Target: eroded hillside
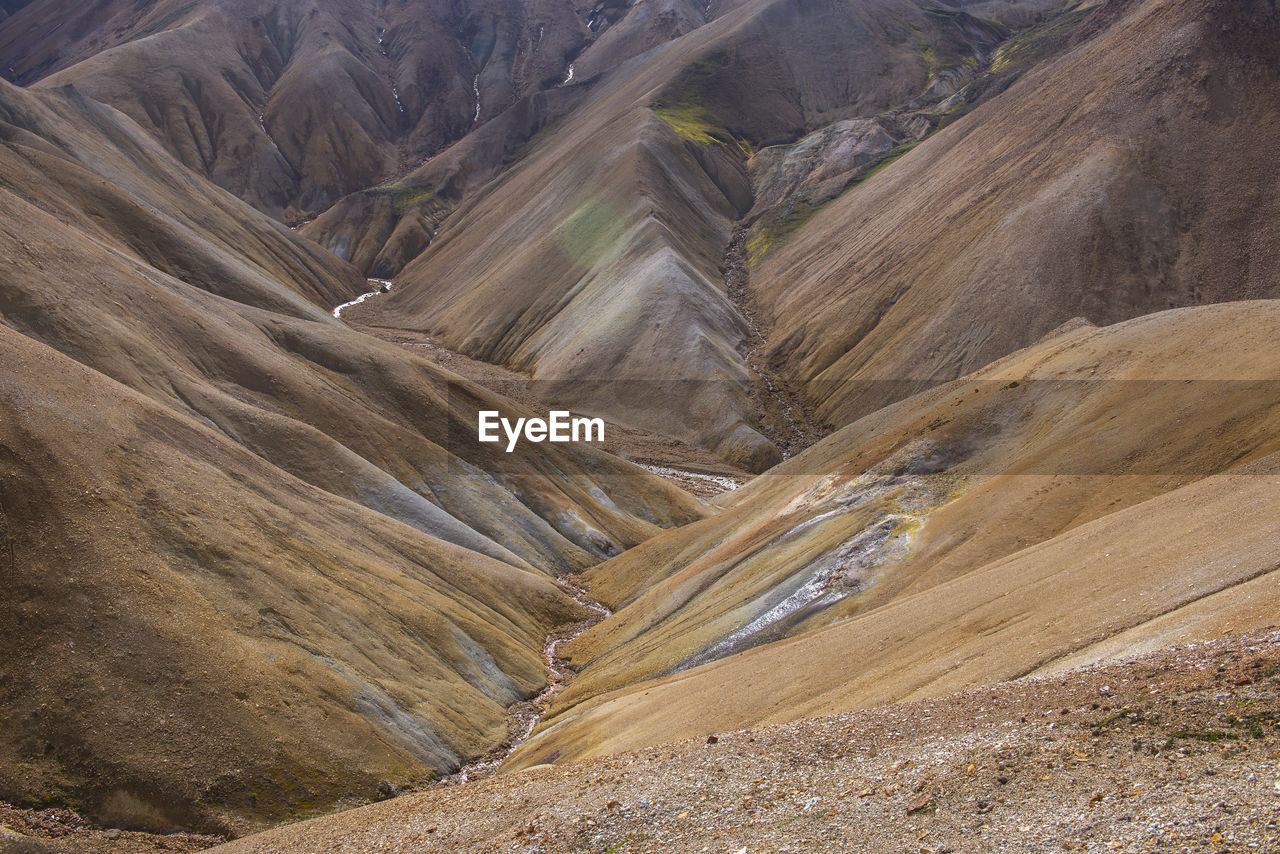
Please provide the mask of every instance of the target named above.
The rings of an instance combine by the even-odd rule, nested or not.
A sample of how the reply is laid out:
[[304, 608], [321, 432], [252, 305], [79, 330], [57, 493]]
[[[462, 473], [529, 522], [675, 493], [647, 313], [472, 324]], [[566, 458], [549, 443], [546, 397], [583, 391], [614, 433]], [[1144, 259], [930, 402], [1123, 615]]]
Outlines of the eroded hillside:
[[[429, 837], [424, 810], [451, 816], [436, 845], [479, 846], [489, 824], [460, 820], [483, 774], [478, 803], [528, 789], [559, 800], [573, 786], [641, 793], [697, 772], [726, 730], [762, 740], [821, 764], [831, 744], [809, 736], [884, 716], [915, 718], [928, 704], [1060, 682], [1066, 714], [1084, 713], [1107, 673], [1139, 680], [1134, 654], [1149, 652], [1189, 705], [1179, 727], [1233, 727], [1259, 742], [1227, 760], [1274, 763], [1272, 663], [1254, 647], [1239, 699], [1263, 708], [1223, 723], [1193, 672], [1208, 662], [1168, 656], [1168, 646], [1272, 626], [1280, 596], [1275, 548], [1280, 477], [1280, 281], [1275, 278], [1278, 14], [1271, 0], [766, 0], [362, 5], [303, 0], [72, 4], [33, 0], [3, 6], [0, 96], [0, 606], [0, 799], [72, 806], [113, 827], [238, 833], [451, 780], [462, 785], [242, 844], [362, 849], [393, 818]], [[522, 805], [512, 843], [620, 851], [707, 842], [703, 792], [674, 787], [679, 812], [607, 799], [594, 819]], [[855, 796], [923, 822], [947, 798], [987, 816], [1010, 758], [941, 731], [907, 750], [915, 763], [937, 744], [983, 781]], [[603, 417], [611, 438], [602, 445], [476, 442], [478, 411], [533, 417], [552, 407]], [[896, 775], [872, 754], [812, 782], [839, 812], [856, 801], [830, 774]], [[1188, 732], [1141, 716], [1148, 777]], [[661, 749], [675, 764], [634, 787], [611, 754]], [[1076, 752], [1115, 723], [1086, 713]], [[1023, 749], [1043, 734], [1008, 717]], [[760, 755], [732, 771], [759, 784]], [[651, 839], [635, 828], [652, 817], [670, 825]], [[765, 846], [748, 821], [732, 831]], [[924, 832], [963, 833], [962, 819]]]
[[5, 798], [75, 802], [111, 821], [166, 827], [233, 828], [448, 772], [507, 737], [506, 708], [541, 688], [543, 638], [579, 610], [551, 581], [704, 513], [697, 501], [665, 482], [603, 453], [573, 448], [506, 459], [456, 442], [482, 406], [516, 407], [398, 348], [350, 331], [327, 310], [366, 285], [354, 271], [181, 167], [126, 117], [72, 93], [28, 93], [3, 84], [6, 144], [0, 155], [7, 216], [0, 240], [7, 263], [0, 279], [5, 355], [4, 478], [0, 478], [6, 551], [4, 660], [30, 663], [4, 683], [5, 735]]

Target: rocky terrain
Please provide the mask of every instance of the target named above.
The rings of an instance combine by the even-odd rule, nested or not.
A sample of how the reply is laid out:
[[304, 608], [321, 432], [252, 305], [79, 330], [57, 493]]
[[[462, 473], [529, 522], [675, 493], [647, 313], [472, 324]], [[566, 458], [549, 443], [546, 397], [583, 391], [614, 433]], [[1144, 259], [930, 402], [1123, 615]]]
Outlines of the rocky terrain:
[[[964, 16], [936, 16], [912, 0], [879, 0], [788, 16], [782, 4], [756, 2], [735, 7], [664, 48], [637, 56], [616, 73], [574, 77], [581, 103], [532, 140], [522, 158], [460, 203], [422, 252], [396, 273], [401, 287], [378, 305], [382, 323], [425, 331], [451, 349], [557, 383], [575, 406], [607, 413], [615, 420], [708, 449], [735, 466], [757, 473], [780, 460], [780, 452], [752, 422], [752, 376], [743, 354], [749, 327], [726, 293], [722, 263], [735, 223], [751, 206], [752, 189], [745, 163], [753, 148], [802, 134], [812, 127], [868, 109], [878, 112], [925, 89], [933, 72], [919, 45], [929, 43], [935, 60], [961, 66], [964, 56], [992, 51], [1000, 38], [1000, 28]], [[364, 246], [367, 237], [351, 233], [371, 221], [394, 242], [406, 226], [363, 215], [381, 204], [368, 193], [357, 201], [340, 203], [306, 231], [327, 247]], [[439, 195], [458, 181], [457, 169], [476, 169], [479, 142], [465, 141], [397, 184], [397, 192]], [[419, 233], [434, 229], [433, 212], [406, 208]], [[373, 256], [373, 269], [394, 273], [386, 249]]]
[[[1275, 15], [1267, 4], [1194, 2], [1077, 4], [1014, 35], [965, 11], [908, 3], [858, 3], [846, 11], [787, 17], [760, 3], [738, 5], [661, 50], [632, 59], [626, 73], [577, 78], [575, 100], [538, 101], [455, 146], [397, 183], [345, 199], [307, 228], [308, 234], [378, 275], [398, 275], [405, 286], [379, 306], [383, 323], [427, 332], [452, 349], [563, 385], [577, 404], [710, 450], [737, 467], [759, 472], [781, 458], [753, 400], [752, 329], [742, 322], [745, 305], [769, 341], [763, 356], [829, 430], [937, 382], [951, 380], [1031, 343], [1074, 316], [1105, 324], [1176, 306], [1274, 296], [1274, 282], [1250, 260], [1275, 248], [1273, 198], [1263, 190], [1229, 190], [1239, 180], [1253, 188], [1269, 187], [1274, 123]], [[744, 299], [728, 303], [727, 252], [739, 227], [746, 227], [750, 273]], [[820, 72], [777, 60], [777, 54], [827, 57], [834, 50], [823, 39], [858, 45]], [[615, 377], [643, 379], [620, 390]]]
[[[332, 0], [162, 0], [152, 3], [11, 0], [0, 7], [0, 783], [0, 852], [307, 851], [1267, 850], [1276, 843], [1280, 459], [1280, 279], [1276, 279], [1279, 15], [1272, 0], [742, 0], [336, 3]], [[531, 418], [555, 408], [604, 420], [603, 443], [476, 442], [478, 410]]]
[[[1027, 679], [921, 702], [701, 738], [564, 766], [545, 766], [464, 786], [438, 788], [233, 843], [219, 852], [406, 851], [761, 851], [863, 850], [928, 852], [1026, 850], [1117, 851], [1265, 850], [1277, 840], [1280, 772], [1277, 635], [1272, 631], [1174, 648], [1157, 655]], [[109, 851], [84, 837], [52, 851]]]
[[[1117, 851], [1267, 850], [1280, 834], [1276, 807], [1280, 802], [1280, 676], [1280, 636], [1272, 630], [1173, 647], [1160, 653], [1034, 677], [918, 702], [710, 736], [563, 766], [543, 766], [462, 786], [439, 787], [218, 847], [219, 852], [408, 851], [809, 851], [817, 848], [928, 852], [1024, 850]], [[216, 840], [100, 831], [81, 826], [74, 815], [0, 810], [0, 820], [39, 839], [31, 851], [140, 853], [160, 850], [196, 850]]]

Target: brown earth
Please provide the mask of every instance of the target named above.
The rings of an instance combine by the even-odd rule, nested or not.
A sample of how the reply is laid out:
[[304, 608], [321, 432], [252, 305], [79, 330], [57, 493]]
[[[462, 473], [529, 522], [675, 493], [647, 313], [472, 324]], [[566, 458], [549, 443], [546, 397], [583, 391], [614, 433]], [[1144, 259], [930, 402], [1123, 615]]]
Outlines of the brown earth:
[[[1275, 634], [1169, 651], [1170, 646], [1275, 623], [1280, 446], [1275, 249], [1277, 14], [1272, 0], [1114, 0], [1077, 3], [757, 0], [442, 5], [426, 0], [391, 7], [243, 0], [134, 4], [3, 3], [0, 64], [30, 88], [0, 88], [0, 721], [0, 799], [75, 807], [79, 815], [0, 809], [0, 818], [70, 851], [188, 850], [211, 840], [138, 833], [183, 828], [235, 835], [425, 785], [504, 743], [512, 708], [543, 688], [545, 640], [584, 615], [551, 577], [585, 570], [593, 594], [620, 611], [566, 647], [577, 675], [496, 781], [431, 791], [236, 844], [290, 850], [490, 850], [499, 837], [517, 850], [811, 849], [819, 845], [923, 848], [1265, 846], [1275, 837]], [[553, 405], [609, 419], [604, 448], [524, 446], [514, 455], [473, 442], [477, 408], [524, 416]], [[334, 319], [330, 309], [367, 289], [367, 273], [399, 277], [393, 290]], [[266, 215], [300, 220], [338, 201], [296, 234]], [[3, 850], [44, 844], [0, 835]], [[843, 429], [781, 465], [831, 426]]]
[[1276, 341], [1280, 303], [1255, 302], [1168, 312], [1101, 329], [1078, 325], [972, 375], [866, 417], [730, 495], [724, 513], [648, 541], [586, 574], [587, 589], [617, 613], [566, 648], [580, 675], [557, 699], [547, 720], [512, 760], [517, 766], [632, 749], [666, 739], [926, 696], [1018, 676], [1065, 657], [1088, 658], [1155, 639], [1266, 624], [1279, 596], [1273, 541], [1277, 527]]
[[225, 841], [219, 837], [185, 833], [157, 834], [108, 828], [93, 823], [74, 811], [66, 808], [24, 809], [0, 802], [0, 850], [7, 854], [154, 854], [165, 851], [194, 852], [206, 849]]
[[[574, 86], [591, 87], [581, 103], [535, 138], [527, 155], [454, 210], [424, 253], [399, 272], [397, 290], [373, 309], [380, 324], [425, 331], [451, 349], [560, 384], [574, 408], [610, 413], [612, 420], [706, 448], [733, 465], [758, 473], [781, 458], [751, 412], [751, 377], [744, 356], [749, 329], [725, 292], [723, 256], [735, 220], [751, 206], [751, 187], [743, 164], [751, 145], [793, 137], [807, 127], [862, 110], [878, 111], [925, 88], [931, 69], [908, 34], [915, 26], [949, 63], [997, 42], [997, 32], [961, 14], [940, 19], [910, 0], [790, 10], [786, 3], [758, 0], [722, 12], [712, 23]], [[332, 235], [339, 224], [316, 223]]]
[[70, 91], [26, 91], [0, 83], [5, 144], [0, 150], [0, 251], [7, 261], [0, 273], [0, 572], [0, 646], [0, 797], [20, 803], [59, 803], [124, 828], [237, 831], [363, 799], [453, 770], [506, 738], [505, 708], [542, 688], [542, 639], [580, 611], [548, 576], [582, 568], [707, 511], [700, 501], [626, 462], [584, 447], [500, 455], [458, 440], [474, 430], [475, 409], [520, 407], [333, 319], [328, 308], [367, 287], [356, 271], [184, 168], [123, 115]]
[[[706, 451], [661, 434], [631, 428], [606, 419], [605, 442], [595, 444], [601, 450], [625, 460], [662, 469], [655, 473], [678, 484], [687, 491], [704, 498], [711, 498], [723, 493], [728, 482], [745, 483], [752, 475], [726, 463]], [[530, 411], [541, 412], [569, 407], [558, 395], [560, 388], [558, 383], [538, 383], [526, 375], [452, 351], [424, 334], [367, 325], [360, 321], [370, 313], [370, 307], [366, 303], [343, 312], [343, 319], [354, 327], [405, 347], [423, 359], [514, 401]], [[724, 483], [719, 485], [707, 478], [721, 479]], [[574, 412], [599, 417], [596, 413]]]
[[[988, 101], [820, 211], [751, 271], [752, 298], [770, 332], [771, 356], [798, 384], [820, 418], [838, 427], [923, 387], [965, 374], [1038, 339], [1073, 317], [1101, 325], [1176, 306], [1276, 296], [1276, 279], [1265, 260], [1280, 249], [1274, 182], [1280, 116], [1274, 97], [1280, 60], [1280, 15], [1269, 1], [1156, 0], [1125, 2], [1098, 4], [1069, 36], [1077, 45], [1058, 59], [1036, 65], [1006, 92]], [[993, 64], [1017, 67], [1035, 44], [1031, 37], [1016, 37]]]
[[427, 0], [401, 4], [227, 0], [194, 4], [171, 0], [150, 4], [108, 2], [86, 6], [61, 0], [32, 0], [0, 22], [0, 64], [9, 80], [46, 88], [74, 85], [83, 93], [121, 109], [165, 144], [183, 163], [274, 216], [303, 219], [349, 193], [371, 186], [422, 160], [529, 93], [553, 86], [563, 79], [568, 62], [595, 37], [568, 2], [540, 0], [529, 4], [490, 0], [459, 5]]
[[[404, 285], [376, 308], [379, 323], [427, 332], [453, 350], [564, 385], [575, 407], [609, 413], [614, 421], [704, 448], [736, 466], [759, 472], [778, 460], [776, 419], [756, 390], [761, 364], [797, 393], [817, 426], [836, 427], [928, 386], [959, 376], [1036, 340], [1074, 316], [1105, 324], [1175, 306], [1274, 296], [1274, 283], [1255, 261], [1276, 249], [1269, 152], [1276, 150], [1274, 10], [1263, 0], [1224, 4], [1201, 0], [1130, 3], [1078, 3], [1013, 35], [958, 10], [884, 1], [837, 9], [758, 2], [710, 8], [711, 21], [643, 55], [605, 67], [515, 111], [490, 135], [473, 135], [394, 185], [348, 199], [308, 229], [314, 238]], [[779, 183], [777, 157], [812, 129], [825, 134], [841, 122], [877, 122], [887, 134], [872, 160], [844, 163], [830, 149]], [[749, 298], [727, 300], [725, 248], [742, 216], [753, 218]], [[746, 355], [755, 348], [744, 305], [768, 340], [757, 359]]]
[[1280, 637], [1273, 631], [1178, 648], [1147, 657], [1024, 679], [933, 699], [664, 744], [637, 752], [502, 775], [473, 785], [436, 789], [240, 840], [215, 850], [232, 854], [251, 852], [547, 851], [566, 852], [1002, 851], [1017, 850], [1118, 851], [1267, 851], [1280, 835], [1276, 806], [1280, 803], [1280, 680], [1276, 675]]

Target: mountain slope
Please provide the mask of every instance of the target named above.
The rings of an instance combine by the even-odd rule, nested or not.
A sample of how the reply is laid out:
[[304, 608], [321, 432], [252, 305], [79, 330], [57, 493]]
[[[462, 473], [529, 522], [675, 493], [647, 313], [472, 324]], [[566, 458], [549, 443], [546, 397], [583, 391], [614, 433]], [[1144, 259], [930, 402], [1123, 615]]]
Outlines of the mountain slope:
[[[344, 200], [307, 231], [322, 243], [385, 275], [401, 269], [402, 288], [363, 319], [423, 331], [450, 347], [559, 385], [576, 405], [713, 450], [734, 463], [759, 472], [779, 458], [762, 412], [807, 405], [813, 421], [836, 427], [937, 382], [952, 379], [1033, 342], [1072, 316], [1106, 324], [1175, 306], [1274, 296], [1274, 284], [1257, 262], [1276, 247], [1271, 180], [1276, 137], [1274, 12], [1264, 3], [1081, 4], [1013, 36], [954, 9], [911, 3], [863, 3], [842, 7], [750, 2], [715, 12], [711, 22], [630, 61], [565, 88], [589, 90], [577, 100], [531, 101], [485, 138], [465, 141], [395, 184]], [[745, 258], [734, 258], [735, 225], [748, 228]], [[736, 275], [750, 281], [739, 295], [723, 284]]]
[[[734, 221], [751, 206], [751, 191], [744, 164], [752, 146], [794, 136], [815, 124], [909, 99], [928, 86], [931, 68], [920, 43], [935, 44], [938, 61], [954, 61], [995, 46], [998, 30], [959, 13], [938, 16], [932, 3], [896, 0], [836, 5], [757, 0], [727, 10], [709, 24], [578, 84], [590, 91], [572, 111], [550, 123], [521, 161], [458, 206], [420, 257], [403, 267], [395, 292], [365, 313], [369, 322], [427, 332], [448, 347], [558, 385], [567, 401], [636, 427], [664, 433], [714, 451], [733, 463], [761, 472], [781, 456], [761, 433], [749, 400], [754, 383], [744, 358], [750, 328], [725, 291], [722, 263]], [[308, 232], [330, 246], [359, 244], [334, 212]], [[443, 176], [428, 165], [401, 189], [434, 200]]]
[[552, 718], [517, 755], [520, 764], [627, 749], [676, 737], [912, 698], [1018, 676], [1125, 632], [1159, 618], [1165, 638], [1267, 621], [1279, 593], [1269, 541], [1275, 534], [1277, 357], [1273, 344], [1280, 319], [1280, 303], [1256, 302], [1162, 313], [1100, 330], [1076, 327], [968, 377], [868, 416], [748, 486], [723, 515], [655, 539], [591, 572], [591, 588], [619, 612], [578, 639], [568, 650], [581, 675], [557, 700]]
[[489, 2], [460, 6], [428, 0], [396, 5], [230, 0], [194, 5], [173, 0], [150, 5], [115, 2], [86, 7], [63, 0], [35, 0], [0, 22], [0, 58], [10, 80], [49, 88], [73, 83], [83, 93], [123, 110], [168, 147], [182, 162], [274, 216], [304, 217], [427, 156], [502, 110], [520, 95], [560, 82], [569, 61], [593, 36], [569, 4], [550, 0], [531, 3]]
[[124, 826], [236, 830], [451, 771], [507, 739], [507, 706], [538, 691], [546, 681], [541, 648], [551, 628], [582, 613], [549, 577], [581, 568], [705, 512], [699, 502], [664, 481], [591, 448], [527, 448], [510, 455], [473, 443], [476, 410], [529, 414], [397, 347], [354, 332], [330, 315], [329, 306], [365, 287], [351, 268], [180, 166], [123, 115], [68, 90], [28, 92], [0, 83], [0, 192], [6, 198], [0, 223], [0, 327], [3, 370], [0, 499], [6, 582], [0, 703], [7, 725], [0, 749], [0, 798], [63, 803]]
[[0, 749], [6, 800], [70, 802], [110, 823], [163, 829], [194, 826], [225, 832], [250, 820], [361, 797], [449, 768], [505, 735], [504, 707], [541, 686], [540, 642], [550, 627], [574, 614], [574, 605], [544, 576], [448, 544], [299, 482], [209, 428], [172, 412], [2, 327], [4, 365], [3, 506], [6, 558], [3, 715], [8, 725]]
[[[956, 377], [1031, 343], [1073, 316], [1104, 324], [1176, 306], [1275, 296], [1276, 283], [1265, 262], [1280, 247], [1274, 186], [1280, 118], [1275, 99], [1280, 17], [1270, 2], [1161, 1], [1102, 4], [1080, 24], [1073, 51], [1027, 72], [1011, 89], [965, 116], [820, 211], [751, 272], [751, 303], [769, 330], [770, 357], [802, 390], [820, 418], [838, 426], [933, 383]], [[995, 62], [1020, 63], [1017, 38]]]
[[[594, 3], [413, 0], [397, 5], [298, 0], [72, 4], [33, 0], [2, 7], [0, 65], [28, 88], [0, 82], [0, 621], [0, 799], [72, 805], [112, 825], [234, 833], [396, 793], [521, 742], [506, 770], [647, 747], [679, 738], [931, 697], [1271, 623], [1280, 595], [1274, 543], [1280, 528], [1280, 301], [1275, 300], [1278, 15], [1273, 0], [899, 0]], [[711, 507], [648, 471], [589, 446], [525, 442], [512, 451], [475, 441], [478, 410], [528, 417], [545, 400], [609, 418], [618, 454], [649, 447], [763, 474]], [[585, 630], [588, 599], [558, 577], [576, 573], [615, 614]], [[532, 739], [511, 707], [536, 696]], [[353, 306], [372, 273], [397, 280]]]

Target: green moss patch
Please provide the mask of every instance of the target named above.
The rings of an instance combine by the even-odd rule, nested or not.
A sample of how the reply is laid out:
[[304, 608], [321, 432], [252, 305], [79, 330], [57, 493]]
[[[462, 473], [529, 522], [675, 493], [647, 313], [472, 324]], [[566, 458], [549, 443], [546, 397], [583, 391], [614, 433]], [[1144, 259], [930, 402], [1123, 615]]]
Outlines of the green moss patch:
[[430, 185], [421, 185], [397, 188], [393, 194], [393, 211], [397, 216], [401, 216], [412, 206], [425, 199], [429, 198], [435, 194], [434, 188]]
[[747, 240], [747, 256], [749, 266], [754, 267], [780, 242], [784, 240], [810, 220], [825, 204], [815, 205], [804, 199], [795, 203], [787, 213], [764, 224], [757, 233]]
[[755, 154], [755, 148], [749, 140], [738, 138], [725, 129], [714, 124], [705, 107], [691, 101], [668, 104], [657, 102], [651, 105], [654, 112], [684, 139], [702, 145], [716, 145], [725, 147], [735, 151], [746, 159]]
[[995, 72], [1014, 71], [1026, 68], [1052, 53], [1069, 31], [1091, 14], [1091, 10], [1080, 10], [1061, 15], [1047, 22], [1020, 33], [999, 47], [993, 57], [991, 70]]
[[755, 153], [755, 146], [750, 140], [736, 135], [721, 124], [710, 106], [724, 90], [725, 76], [734, 74], [733, 60], [727, 53], [719, 52], [692, 63], [681, 76], [665, 89], [660, 98], [650, 105], [652, 110], [683, 138], [700, 145], [716, 145], [731, 149], [747, 159]]

